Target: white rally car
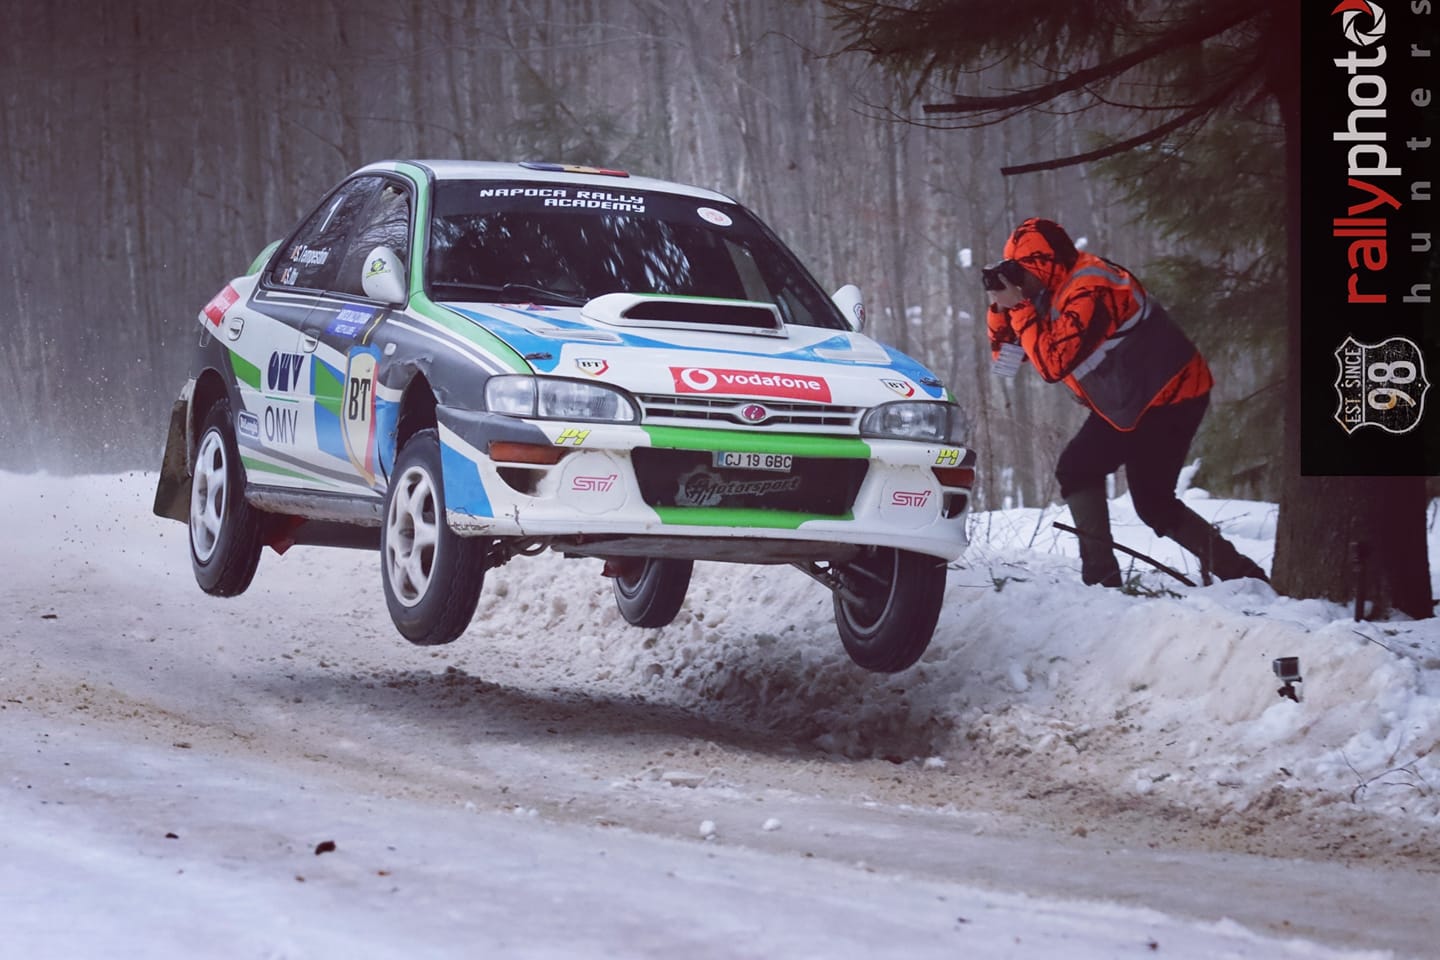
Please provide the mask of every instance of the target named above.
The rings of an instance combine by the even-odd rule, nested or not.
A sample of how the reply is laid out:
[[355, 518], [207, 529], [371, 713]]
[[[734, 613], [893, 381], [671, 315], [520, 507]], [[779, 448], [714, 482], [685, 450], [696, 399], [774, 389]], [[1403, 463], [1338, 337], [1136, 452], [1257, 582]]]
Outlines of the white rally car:
[[604, 559], [621, 614], [640, 627], [667, 625], [683, 604], [694, 560], [794, 564], [832, 590], [840, 639], [855, 662], [870, 670], [897, 671], [912, 665], [928, 646], [942, 601], [947, 563], [962, 555], [974, 465], [961, 411], [939, 380], [919, 363], [862, 334], [860, 292], [850, 285], [828, 298], [792, 253], [750, 211], [717, 192], [594, 168], [444, 161], [372, 163], [340, 183], [297, 227], [215, 295], [197, 316], [202, 335], [193, 373], [174, 408], [155, 512], [189, 523], [193, 572], [206, 592], [233, 596], [249, 587], [263, 545], [319, 544], [380, 547], [387, 606], [401, 635], [420, 645], [450, 642], [468, 627], [488, 568], [545, 549]]

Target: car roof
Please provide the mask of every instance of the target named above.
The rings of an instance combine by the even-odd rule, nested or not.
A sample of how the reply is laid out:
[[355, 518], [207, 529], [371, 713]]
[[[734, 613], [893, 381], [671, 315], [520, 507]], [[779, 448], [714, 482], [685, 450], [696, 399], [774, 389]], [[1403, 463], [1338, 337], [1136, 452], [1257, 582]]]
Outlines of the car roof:
[[[519, 163], [443, 159], [408, 161], [429, 171], [436, 181], [461, 180], [530, 181], [568, 184], [614, 190], [628, 189], [670, 193], [713, 202], [736, 203], [733, 199], [721, 193], [690, 185], [641, 176], [619, 176], [573, 172], [524, 166]], [[370, 163], [356, 173], [394, 171], [399, 161]]]

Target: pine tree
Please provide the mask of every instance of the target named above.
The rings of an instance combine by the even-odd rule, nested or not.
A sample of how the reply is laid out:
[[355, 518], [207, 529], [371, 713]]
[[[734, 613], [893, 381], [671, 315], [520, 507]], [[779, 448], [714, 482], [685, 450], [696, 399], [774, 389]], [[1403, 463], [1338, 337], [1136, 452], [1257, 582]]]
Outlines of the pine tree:
[[[1100, 110], [1108, 125], [1118, 114], [1129, 129], [1084, 152], [1004, 167], [1001, 172], [1015, 174], [1107, 159], [1142, 149], [1162, 158], [1169, 151], [1185, 159], [1160, 164], [1173, 179], [1168, 192], [1194, 204], [1195, 240], [1211, 241], [1214, 225], [1230, 217], [1238, 234], [1249, 229], [1247, 213], [1223, 210], [1227, 191], [1207, 188], [1206, 180], [1226, 175], [1204, 156], [1208, 137], [1223, 136], [1225, 126], [1268, 113], [1279, 125], [1275, 168], [1283, 172], [1283, 240], [1249, 232], [1262, 271], [1278, 265], [1277, 277], [1254, 276], [1266, 284], [1284, 283], [1285, 359], [1280, 505], [1272, 583], [1286, 595], [1347, 600], [1359, 590], [1360, 565], [1351, 562], [1358, 545], [1385, 545], [1369, 551], [1366, 592], [1381, 611], [1392, 607], [1419, 618], [1433, 615], [1425, 532], [1424, 478], [1307, 477], [1300, 474], [1300, 141], [1299, 0], [1189, 0], [1161, 4], [1142, 0], [1014, 0], [1001, 6], [987, 0], [914, 0], [902, 4], [855, 0], [828, 0], [849, 51], [864, 54], [897, 76], [908, 77], [917, 99], [934, 90], [982, 89], [980, 93], [958, 93], [923, 108], [930, 121], [962, 128], [1000, 122], [1029, 110], [1066, 114], [1076, 124]], [[1038, 80], [1002, 89], [983, 88], [997, 67], [1028, 71]], [[1164, 211], [1154, 202], [1146, 209], [1163, 220], [1185, 214], [1183, 203]], [[1244, 289], [1217, 276], [1216, 290], [1244, 297]], [[1231, 251], [1231, 265], [1242, 267], [1247, 250]], [[1176, 233], [1186, 229], [1180, 219], [1166, 223]]]

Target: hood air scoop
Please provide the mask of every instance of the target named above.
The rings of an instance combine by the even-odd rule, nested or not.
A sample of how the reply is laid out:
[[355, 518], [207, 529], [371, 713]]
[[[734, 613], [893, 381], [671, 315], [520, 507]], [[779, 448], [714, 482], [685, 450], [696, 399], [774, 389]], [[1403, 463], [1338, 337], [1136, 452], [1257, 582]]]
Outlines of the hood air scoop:
[[778, 310], [773, 304], [745, 300], [624, 293], [613, 293], [590, 299], [582, 309], [582, 318], [614, 326], [677, 329], [785, 338], [788, 334]]

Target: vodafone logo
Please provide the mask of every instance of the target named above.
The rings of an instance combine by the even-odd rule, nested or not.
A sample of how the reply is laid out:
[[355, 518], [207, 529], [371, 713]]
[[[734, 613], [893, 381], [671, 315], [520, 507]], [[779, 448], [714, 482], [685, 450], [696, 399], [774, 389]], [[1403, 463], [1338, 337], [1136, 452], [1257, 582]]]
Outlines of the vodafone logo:
[[700, 394], [715, 393], [827, 402], [832, 399], [828, 383], [824, 378], [755, 371], [690, 367], [669, 367], [676, 391], [682, 394]]

